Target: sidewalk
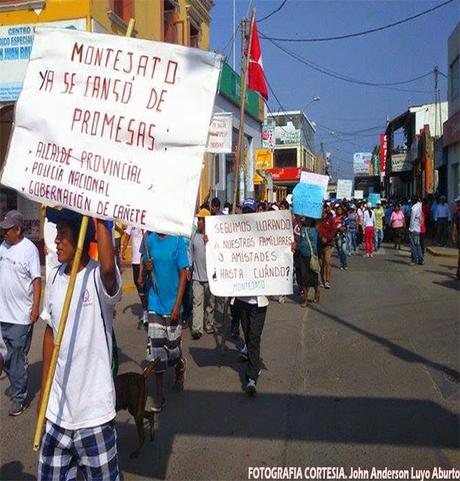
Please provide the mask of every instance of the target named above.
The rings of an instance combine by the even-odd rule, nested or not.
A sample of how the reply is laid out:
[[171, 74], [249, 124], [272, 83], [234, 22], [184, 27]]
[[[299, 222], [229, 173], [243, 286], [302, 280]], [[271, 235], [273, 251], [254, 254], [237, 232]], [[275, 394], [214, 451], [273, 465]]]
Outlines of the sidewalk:
[[444, 257], [448, 257], [457, 258], [459, 254], [459, 253], [458, 249], [450, 247], [444, 247], [438, 246], [432, 245], [434, 246], [430, 246], [426, 247], [426, 251], [430, 254], [434, 256]]

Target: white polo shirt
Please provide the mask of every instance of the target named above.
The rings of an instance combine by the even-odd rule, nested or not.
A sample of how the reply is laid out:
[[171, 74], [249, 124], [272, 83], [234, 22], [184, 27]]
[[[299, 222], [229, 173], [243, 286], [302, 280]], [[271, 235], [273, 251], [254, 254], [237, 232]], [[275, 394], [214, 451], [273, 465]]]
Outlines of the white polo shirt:
[[[98, 426], [115, 418], [115, 392], [111, 369], [113, 311], [115, 303], [121, 299], [121, 278], [117, 269], [117, 291], [112, 297], [107, 293], [101, 280], [99, 263], [90, 260], [85, 268], [77, 274], [74, 292], [71, 303], [68, 318], [61, 345], [49, 402], [46, 414], [48, 420], [64, 428], [73, 430]], [[41, 316], [53, 330], [53, 334], [56, 338], [69, 278], [65, 272], [66, 264], [52, 270], [47, 280], [44, 307]]]
[[0, 246], [0, 322], [25, 325], [30, 324], [30, 314], [32, 306], [32, 297], [33, 291], [32, 282], [37, 278], [41, 277], [39, 254], [37, 247], [27, 238], [23, 238], [18, 244], [11, 245], [4, 241]]

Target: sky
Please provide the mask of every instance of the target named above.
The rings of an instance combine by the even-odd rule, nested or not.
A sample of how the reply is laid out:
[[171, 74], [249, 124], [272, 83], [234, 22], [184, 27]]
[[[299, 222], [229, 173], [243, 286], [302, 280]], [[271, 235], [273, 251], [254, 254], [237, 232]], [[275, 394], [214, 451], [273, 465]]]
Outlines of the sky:
[[[411, 105], [434, 102], [434, 74], [410, 83], [385, 88], [349, 83], [314, 70], [289, 56], [270, 42], [261, 38], [261, 47], [265, 74], [279, 102], [270, 91], [268, 105], [271, 111], [305, 109], [308, 117], [317, 124], [316, 145], [318, 152], [322, 140], [326, 152], [331, 152], [334, 177], [353, 178], [352, 160], [354, 152], [370, 152], [379, 141], [379, 133], [384, 131], [387, 117], [391, 119], [404, 112]], [[460, 18], [460, 0], [455, 0], [441, 8], [403, 24], [378, 32], [355, 38], [323, 42], [279, 42], [280, 46], [318, 66], [361, 81], [376, 83], [390, 83], [408, 80], [432, 71], [436, 65], [443, 74], [448, 74], [447, 42]], [[259, 32], [271, 37], [294, 38], [328, 37], [357, 32], [385, 25], [416, 14], [446, 1], [404, 0], [347, 0], [333, 1], [287, 0], [279, 11], [266, 20], [258, 23]], [[228, 63], [232, 65], [233, 0], [215, 0], [215, 5], [211, 12], [211, 49], [226, 54]], [[256, 20], [262, 18], [282, 5], [283, 0], [236, 0], [236, 25], [244, 17], [249, 17], [252, 8], [256, 7]], [[447, 99], [447, 79], [440, 74], [439, 83], [442, 101]], [[241, 35], [238, 31], [236, 38], [236, 68], [239, 73], [240, 40]], [[319, 101], [311, 102], [314, 97], [320, 97]]]

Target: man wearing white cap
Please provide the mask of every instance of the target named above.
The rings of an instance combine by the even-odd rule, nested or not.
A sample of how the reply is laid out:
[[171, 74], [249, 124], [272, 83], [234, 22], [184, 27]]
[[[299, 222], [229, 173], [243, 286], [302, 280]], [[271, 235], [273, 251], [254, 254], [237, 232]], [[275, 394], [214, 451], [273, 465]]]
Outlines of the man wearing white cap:
[[24, 237], [23, 222], [23, 217], [21, 213], [15, 210], [10, 210], [0, 224], [3, 234], [4, 241], [0, 246], [0, 323], [1, 333], [7, 348], [7, 352], [4, 367], [10, 382], [9, 394], [11, 398], [11, 405], [9, 411], [9, 416], [18, 416], [27, 408], [28, 366], [27, 355], [30, 348], [34, 323], [38, 320], [41, 291], [41, 273], [38, 249], [30, 240]]

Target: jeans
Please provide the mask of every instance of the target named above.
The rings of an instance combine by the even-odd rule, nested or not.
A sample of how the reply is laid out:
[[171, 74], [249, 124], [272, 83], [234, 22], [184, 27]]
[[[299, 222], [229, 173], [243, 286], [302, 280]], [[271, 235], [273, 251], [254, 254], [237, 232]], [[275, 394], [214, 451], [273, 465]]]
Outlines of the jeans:
[[353, 253], [351, 252], [356, 252], [357, 247], [356, 236], [356, 230], [351, 230], [347, 231], [347, 249], [349, 254]]
[[214, 313], [213, 304], [213, 297], [210, 290], [208, 282], [203, 282], [195, 280], [192, 280], [193, 300], [193, 315], [192, 328], [193, 332], [203, 333], [203, 323], [205, 329], [211, 328], [213, 325], [213, 311]]
[[31, 343], [33, 330], [33, 325], [29, 324], [25, 325], [2, 322], [0, 325], [3, 339], [7, 348], [7, 353], [4, 365], [4, 369], [9, 379], [11, 387], [11, 399], [21, 403], [25, 403], [27, 397], [28, 377], [28, 366], [27, 355], [29, 351]]
[[375, 249], [377, 251], [380, 249], [384, 234], [383, 227], [382, 229], [378, 229], [376, 228], [374, 233], [374, 237]]
[[420, 233], [411, 231], [409, 233], [410, 247], [412, 260], [417, 263], [423, 263], [424, 260], [421, 248], [420, 241]]
[[341, 235], [335, 237], [335, 244], [340, 261], [341, 265], [341, 267], [347, 267], [346, 243], [346, 242], [345, 238]]
[[266, 317], [267, 307], [259, 307], [255, 304], [250, 304], [237, 299], [235, 301], [241, 316], [241, 323], [245, 341], [248, 352], [248, 364], [246, 372], [246, 378], [257, 381], [259, 375], [260, 365], [260, 349], [261, 337]]

